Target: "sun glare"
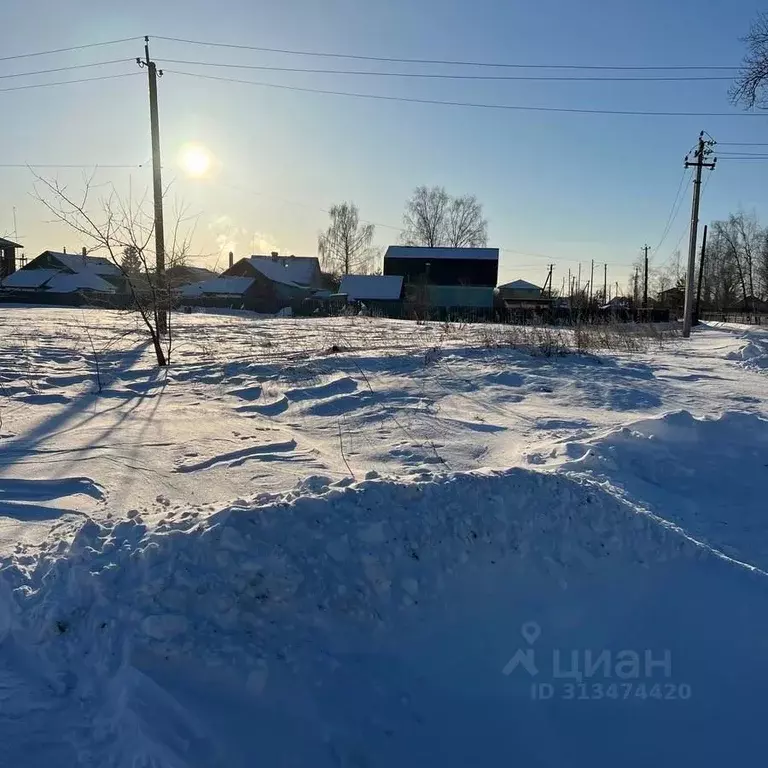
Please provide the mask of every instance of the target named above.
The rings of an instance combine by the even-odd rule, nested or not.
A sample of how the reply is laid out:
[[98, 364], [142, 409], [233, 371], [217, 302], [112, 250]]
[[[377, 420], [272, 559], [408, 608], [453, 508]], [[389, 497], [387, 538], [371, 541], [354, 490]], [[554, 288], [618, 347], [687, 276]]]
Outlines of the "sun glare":
[[201, 145], [197, 144], [187, 144], [182, 149], [179, 156], [180, 164], [185, 173], [190, 176], [199, 178], [205, 176], [211, 167], [212, 161], [211, 155], [207, 149]]

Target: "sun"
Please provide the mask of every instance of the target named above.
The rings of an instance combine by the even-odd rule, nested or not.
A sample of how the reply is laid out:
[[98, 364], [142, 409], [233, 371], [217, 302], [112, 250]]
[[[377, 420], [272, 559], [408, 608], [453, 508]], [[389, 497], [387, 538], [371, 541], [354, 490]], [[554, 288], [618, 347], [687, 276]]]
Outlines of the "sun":
[[205, 176], [211, 168], [212, 162], [212, 158], [210, 153], [203, 145], [190, 143], [183, 146], [179, 155], [179, 161], [182, 168], [188, 176], [199, 178]]

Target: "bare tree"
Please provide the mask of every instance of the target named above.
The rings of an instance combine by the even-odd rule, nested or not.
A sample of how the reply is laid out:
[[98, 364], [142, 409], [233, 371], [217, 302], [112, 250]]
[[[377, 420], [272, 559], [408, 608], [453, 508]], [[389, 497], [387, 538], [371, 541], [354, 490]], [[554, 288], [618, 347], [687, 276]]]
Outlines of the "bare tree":
[[483, 247], [487, 245], [487, 222], [483, 216], [482, 205], [473, 194], [451, 199], [447, 220], [447, 241], [449, 246], [454, 248], [469, 247]]
[[374, 254], [371, 245], [374, 236], [375, 228], [373, 224], [360, 224], [358, 207], [353, 203], [344, 202], [331, 207], [329, 213], [331, 222], [327, 230], [318, 237], [318, 249], [326, 271], [336, 275], [341, 274], [347, 275], [356, 272], [365, 274], [369, 270]]
[[744, 58], [738, 75], [729, 93], [732, 103], [742, 105], [749, 109], [768, 106], [768, 12], [761, 12], [753, 22], [749, 32], [743, 40], [747, 46], [747, 52]]
[[[131, 199], [124, 200], [113, 190], [99, 199], [98, 206], [91, 205], [92, 177], [84, 179], [83, 192], [76, 196], [57, 181], [36, 176], [35, 196], [57, 219], [85, 237], [89, 243], [88, 252], [105, 255], [121, 272], [133, 306], [148, 330], [159, 366], [168, 366], [172, 350], [171, 295], [166, 282], [159, 280], [153, 265], [154, 254], [149, 247], [154, 234], [154, 219], [145, 194], [135, 205]], [[190, 220], [185, 217], [185, 209], [178, 209], [171, 244], [167, 252], [167, 264], [172, 265], [188, 253], [192, 230], [182, 234], [181, 226]], [[129, 272], [122, 264], [127, 252], [139, 265], [138, 274]], [[162, 315], [167, 312], [167, 329], [163, 329]]]
[[450, 198], [444, 187], [434, 187], [418, 186], [406, 204], [406, 210], [403, 218], [404, 228], [402, 235], [403, 242], [407, 245], [435, 247], [446, 245], [446, 236], [448, 213], [450, 206]]
[[481, 247], [487, 244], [487, 221], [483, 218], [482, 205], [473, 194], [460, 197], [453, 197], [446, 192], [445, 188], [420, 186], [415, 189], [413, 194], [407, 202], [403, 219], [404, 229], [401, 237], [404, 244], [408, 245], [434, 247]]

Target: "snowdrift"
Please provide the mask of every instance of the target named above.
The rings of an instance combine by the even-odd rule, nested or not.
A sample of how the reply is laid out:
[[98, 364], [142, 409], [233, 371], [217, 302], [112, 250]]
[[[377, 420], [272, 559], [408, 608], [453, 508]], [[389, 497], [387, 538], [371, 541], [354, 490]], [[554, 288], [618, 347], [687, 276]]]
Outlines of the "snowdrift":
[[[374, 478], [350, 485], [312, 476], [289, 494], [260, 496], [208, 515], [189, 510], [151, 527], [138, 516], [109, 525], [84, 524], [71, 542], [51, 541], [38, 552], [20, 550], [0, 566], [0, 688], [15, 705], [0, 712], [0, 729], [8, 765], [188, 766], [595, 765], [712, 765], [756, 757], [762, 726], [760, 680], [768, 679], [764, 638], [768, 601], [764, 574], [695, 541], [678, 528], [599, 487], [565, 476], [513, 470], [503, 472], [421, 476], [408, 482]], [[628, 673], [622, 653], [636, 654], [639, 666]], [[526, 664], [513, 662], [519, 650]]]
[[681, 527], [694, 538], [703, 540], [733, 557], [768, 571], [768, 419], [753, 413], [727, 412], [718, 418], [696, 419], [688, 411], [677, 411], [658, 418], [642, 420], [587, 442], [569, 442], [555, 451], [555, 467], [575, 478], [587, 478], [602, 485], [612, 493]]

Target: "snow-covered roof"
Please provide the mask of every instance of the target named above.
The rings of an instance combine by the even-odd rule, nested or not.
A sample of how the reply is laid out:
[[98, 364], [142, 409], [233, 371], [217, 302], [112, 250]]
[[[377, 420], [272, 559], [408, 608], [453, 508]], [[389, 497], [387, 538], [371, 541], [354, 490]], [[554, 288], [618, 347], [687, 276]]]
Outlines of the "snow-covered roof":
[[222, 276], [216, 278], [188, 285], [183, 288], [181, 292], [182, 296], [190, 298], [205, 295], [241, 295], [246, 292], [254, 282], [254, 278], [246, 277], [240, 277]]
[[118, 276], [122, 274], [119, 268], [105, 257], [85, 256], [81, 254], [64, 253], [48, 251], [48, 253], [68, 269], [77, 273], [83, 273], [88, 272], [96, 275], [109, 276]]
[[61, 273], [59, 270], [47, 269], [31, 269], [27, 268], [18, 270], [2, 280], [2, 287], [9, 289], [36, 289], [42, 287], [48, 280]]
[[500, 291], [502, 289], [524, 291], [537, 291], [541, 292], [542, 288], [525, 280], [519, 279], [499, 286]]
[[399, 276], [355, 275], [347, 275], [342, 278], [339, 293], [346, 294], [351, 300], [399, 300], [402, 290], [403, 278]]
[[89, 290], [107, 293], [116, 293], [115, 287], [97, 275], [88, 271], [72, 274], [57, 269], [43, 269], [25, 268], [15, 272], [2, 281], [2, 288], [16, 290], [41, 290], [57, 293], [71, 293], [80, 290]]
[[291, 256], [285, 257], [257, 256], [250, 256], [248, 260], [253, 267], [270, 280], [294, 286], [308, 286], [312, 285], [320, 263], [316, 257], [303, 257]]
[[95, 274], [88, 272], [73, 274], [69, 274], [62, 272], [57, 272], [44, 286], [46, 290], [56, 293], [72, 293], [81, 290], [88, 290], [106, 293], [116, 293], [116, 287]]
[[440, 260], [451, 259], [474, 260], [486, 260], [499, 261], [499, 249], [489, 248], [460, 248], [438, 247], [433, 248], [408, 246], [389, 246], [384, 258], [413, 259], [429, 259]]

